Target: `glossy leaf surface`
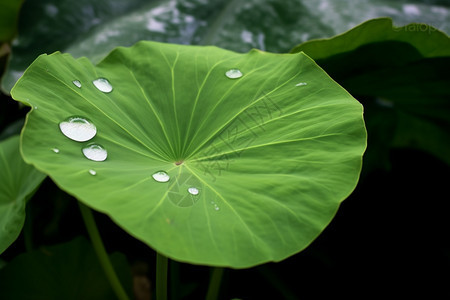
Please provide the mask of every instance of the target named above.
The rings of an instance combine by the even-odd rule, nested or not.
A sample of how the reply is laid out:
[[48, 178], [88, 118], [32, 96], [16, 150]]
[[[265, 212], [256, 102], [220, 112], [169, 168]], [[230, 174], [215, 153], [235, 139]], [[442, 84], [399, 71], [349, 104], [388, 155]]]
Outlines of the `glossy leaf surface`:
[[39, 185], [45, 178], [45, 174], [38, 171], [32, 166], [25, 163], [22, 158], [19, 151], [19, 136], [14, 136], [0, 142], [0, 235], [0, 254], [14, 242], [21, 232], [25, 219], [25, 206], [28, 199], [34, 192]]
[[[58, 53], [40, 56], [30, 67], [11, 92], [14, 98], [34, 107], [28, 116], [24, 131], [22, 148], [25, 159], [49, 175], [61, 187], [95, 209], [107, 213], [123, 228], [158, 251], [172, 258], [193, 263], [245, 267], [269, 261], [278, 261], [303, 249], [322, 231], [334, 215], [341, 201], [349, 195], [357, 183], [366, 138], [361, 105], [322, 71], [310, 58], [303, 54], [273, 54], [254, 50], [244, 55], [214, 47], [184, 46], [151, 42], [141, 42], [130, 48], [118, 48], [95, 68], [86, 58], [75, 60], [70, 55]], [[96, 126], [96, 134], [91, 140], [78, 142], [66, 137], [60, 130], [72, 115], [87, 120]], [[107, 152], [96, 148], [105, 160], [95, 161], [83, 150], [94, 142]]]

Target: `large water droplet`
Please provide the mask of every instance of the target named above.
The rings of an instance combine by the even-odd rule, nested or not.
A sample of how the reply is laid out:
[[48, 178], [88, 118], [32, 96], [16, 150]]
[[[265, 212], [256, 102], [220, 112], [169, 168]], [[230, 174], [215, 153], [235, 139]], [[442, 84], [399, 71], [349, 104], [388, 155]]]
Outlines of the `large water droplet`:
[[189, 186], [188, 191], [191, 195], [198, 195], [199, 193], [199, 189], [195, 187], [190, 187]]
[[227, 71], [226, 71], [225, 75], [229, 78], [231, 79], [235, 79], [239, 78], [243, 76], [243, 73], [238, 69], [231, 69]]
[[165, 182], [169, 181], [170, 177], [166, 172], [162, 171], [158, 171], [152, 175], [153, 179], [158, 182]]
[[305, 82], [301, 82], [299, 83], [298, 83], [294, 86], [304, 86], [308, 84]]
[[107, 152], [105, 148], [104, 149], [101, 145], [95, 144], [90, 144], [83, 148], [82, 147], [82, 151], [85, 157], [91, 160], [96, 161], [102, 161], [106, 160], [107, 156]]
[[76, 141], [81, 142], [87, 141], [93, 138], [96, 134], [97, 130], [95, 125], [84, 117], [73, 116], [60, 123], [59, 124], [60, 129], [63, 134], [67, 137], [71, 139]]
[[72, 82], [76, 87], [81, 88], [82, 85], [80, 81], [78, 80], [73, 80]]
[[93, 84], [94, 84], [96, 88], [105, 93], [110, 93], [113, 89], [113, 88], [109, 81], [105, 78], [99, 78], [95, 80], [94, 79]]

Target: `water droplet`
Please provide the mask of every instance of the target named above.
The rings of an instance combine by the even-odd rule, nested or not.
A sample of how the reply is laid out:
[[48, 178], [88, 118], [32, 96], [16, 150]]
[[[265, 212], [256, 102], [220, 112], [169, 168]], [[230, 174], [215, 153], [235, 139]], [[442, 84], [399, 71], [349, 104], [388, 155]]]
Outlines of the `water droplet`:
[[308, 84], [305, 82], [301, 82], [299, 83], [298, 83], [294, 86], [304, 86]]
[[158, 171], [152, 175], [153, 179], [158, 182], [168, 182], [170, 178], [170, 177], [166, 172], [162, 171]]
[[75, 80], [71, 82], [76, 86], [76, 87], [81, 88], [82, 85], [80, 81], [79, 80]]
[[90, 172], [88, 173], [94, 176], [98, 173], [94, 170], [92, 169], [91, 169], [87, 172]]
[[231, 69], [227, 71], [226, 71], [225, 75], [229, 78], [231, 79], [235, 79], [239, 78], [243, 76], [243, 73], [238, 69]]
[[211, 201], [211, 203], [213, 206], [214, 210], [218, 211], [219, 209], [220, 211], [220, 207], [213, 201]]
[[53, 152], [58, 154], [60, 151], [58, 148], [53, 148], [52, 150]]
[[188, 191], [191, 195], [198, 195], [199, 193], [199, 189], [194, 187], [190, 187], [189, 186]]
[[106, 160], [107, 156], [107, 152], [105, 148], [104, 149], [101, 145], [95, 144], [90, 144], [88, 145], [82, 149], [82, 151], [85, 157], [91, 160], [96, 161], [102, 161]]
[[81, 142], [87, 141], [91, 139], [96, 135], [97, 131], [96, 126], [90, 121], [83, 117], [73, 116], [60, 123], [59, 126], [62, 133], [67, 137], [71, 139], [76, 141]]
[[95, 80], [94, 79], [93, 84], [94, 84], [96, 88], [105, 93], [110, 93], [113, 89], [113, 88], [109, 81], [105, 78], [99, 78]]

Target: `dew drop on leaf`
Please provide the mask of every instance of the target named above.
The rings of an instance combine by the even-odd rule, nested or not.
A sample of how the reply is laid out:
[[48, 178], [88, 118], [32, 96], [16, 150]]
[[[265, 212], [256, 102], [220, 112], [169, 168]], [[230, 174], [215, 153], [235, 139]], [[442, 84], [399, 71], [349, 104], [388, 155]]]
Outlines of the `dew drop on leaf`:
[[188, 187], [188, 192], [192, 195], [198, 195], [199, 193], [199, 189], [195, 187], [190, 187], [189, 189]]
[[94, 170], [92, 169], [91, 169], [87, 172], [90, 172], [88, 173], [94, 176], [98, 173]]
[[152, 175], [153, 179], [158, 182], [165, 182], [169, 181], [170, 177], [166, 172], [162, 171], [158, 171]]
[[71, 139], [76, 141], [81, 142], [87, 141], [91, 139], [96, 135], [97, 131], [96, 126], [91, 122], [83, 117], [73, 116], [68, 118], [59, 124], [60, 129], [63, 134], [67, 137]]
[[107, 152], [105, 148], [104, 149], [101, 145], [95, 144], [90, 144], [83, 148], [82, 147], [82, 151], [85, 157], [91, 160], [96, 161], [102, 161], [106, 160], [107, 156]]
[[214, 210], [218, 211], [219, 209], [220, 211], [220, 207], [214, 202], [216, 201], [211, 201], [211, 203], [213, 206]]
[[304, 86], [308, 84], [305, 82], [301, 82], [299, 83], [298, 83], [294, 86]]
[[93, 83], [97, 89], [105, 93], [110, 93], [113, 89], [113, 88], [109, 81], [105, 78], [99, 78], [95, 80], [94, 79]]
[[57, 148], [53, 148], [52, 151], [57, 154], [61, 151]]
[[225, 75], [229, 78], [231, 79], [235, 79], [239, 78], [243, 76], [242, 72], [238, 69], [231, 69], [227, 71], [226, 71]]
[[71, 82], [76, 86], [76, 87], [81, 88], [82, 85], [80, 81], [79, 80], [75, 80]]

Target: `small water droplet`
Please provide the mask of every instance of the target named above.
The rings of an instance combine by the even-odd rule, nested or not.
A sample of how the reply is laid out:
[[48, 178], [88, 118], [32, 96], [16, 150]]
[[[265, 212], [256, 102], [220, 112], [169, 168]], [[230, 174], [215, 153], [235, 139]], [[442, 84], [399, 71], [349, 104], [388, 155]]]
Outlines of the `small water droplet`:
[[73, 116], [60, 123], [59, 124], [60, 129], [63, 134], [67, 137], [71, 139], [76, 141], [81, 142], [87, 141], [91, 139], [96, 135], [97, 131], [96, 126], [90, 121], [83, 117]]
[[72, 82], [76, 87], [81, 88], [82, 85], [80, 81], [78, 80], [73, 80]]
[[304, 86], [308, 84], [305, 82], [301, 82], [299, 83], [298, 83], [294, 86]]
[[113, 89], [113, 88], [109, 81], [105, 78], [99, 78], [95, 80], [94, 79], [93, 83], [97, 89], [105, 93], [110, 93]]
[[218, 211], [219, 209], [220, 211], [220, 207], [213, 201], [211, 201], [211, 203], [213, 206], [214, 210]]
[[188, 191], [191, 195], [198, 195], [199, 193], [199, 189], [195, 187], [190, 187], [189, 186]]
[[53, 148], [52, 150], [53, 152], [58, 154], [60, 151], [58, 148]]
[[88, 173], [94, 176], [98, 173], [94, 170], [92, 169], [91, 169], [87, 172], [90, 172]]
[[226, 71], [225, 75], [229, 78], [231, 79], [235, 79], [239, 78], [243, 76], [243, 73], [238, 69], [231, 69], [227, 71]]
[[102, 161], [106, 160], [107, 156], [107, 152], [105, 148], [104, 149], [101, 145], [95, 144], [90, 144], [83, 148], [82, 147], [82, 151], [85, 157], [91, 160], [96, 161]]
[[158, 171], [152, 175], [153, 179], [158, 182], [168, 182], [170, 178], [170, 177], [166, 172], [162, 171]]

